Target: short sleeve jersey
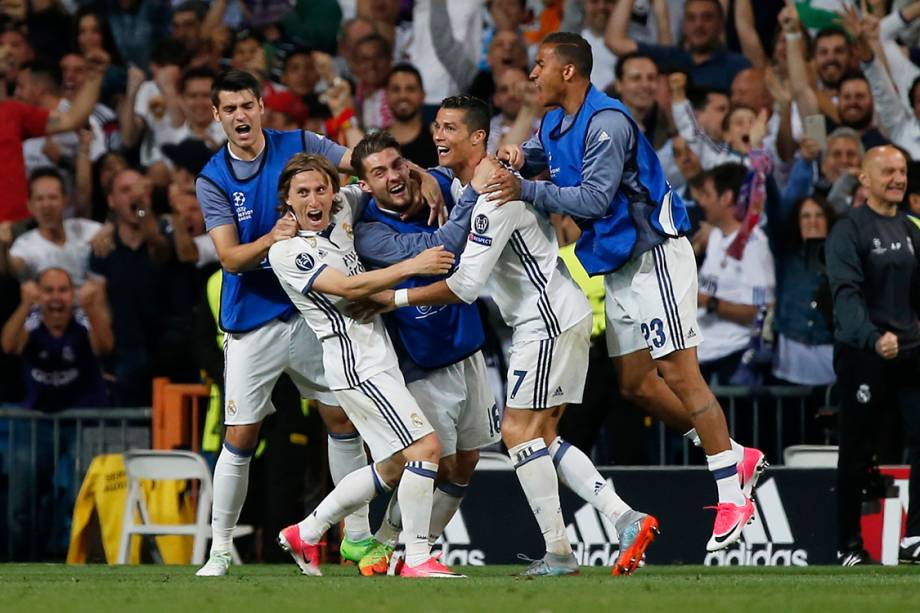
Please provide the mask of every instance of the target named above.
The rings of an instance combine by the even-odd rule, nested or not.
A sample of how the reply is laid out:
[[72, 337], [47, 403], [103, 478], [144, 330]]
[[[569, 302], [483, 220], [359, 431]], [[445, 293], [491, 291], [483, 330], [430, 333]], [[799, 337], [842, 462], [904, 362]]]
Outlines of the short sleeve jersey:
[[12, 100], [1, 100], [0, 105], [0, 157], [3, 161], [3, 171], [0, 175], [0, 194], [4, 195], [0, 203], [0, 221], [18, 221], [30, 217], [27, 205], [28, 191], [22, 145], [23, 141], [31, 137], [44, 136], [50, 111]]
[[103, 225], [93, 220], [74, 218], [64, 220], [65, 243], [61, 245], [49, 241], [42, 236], [37, 228], [24, 233], [15, 240], [10, 249], [11, 255], [24, 261], [31, 278], [49, 267], [58, 267], [68, 271], [75, 285], [82, 285], [87, 277], [91, 249], [90, 242]]
[[[559, 257], [558, 246], [553, 229], [546, 218], [536, 212], [532, 206], [521, 201], [514, 201], [499, 207], [481, 196], [473, 208], [471, 230], [457, 270], [446, 281], [452, 292], [465, 302], [471, 303], [479, 297], [488, 281], [490, 295], [498, 307], [505, 322], [512, 328], [514, 342], [554, 338], [592, 313], [585, 296], [571, 278]], [[455, 179], [454, 191], [460, 190], [459, 181]]]
[[375, 317], [371, 322], [361, 323], [346, 314], [348, 299], [314, 290], [313, 283], [328, 266], [349, 277], [366, 271], [354, 248], [352, 224], [353, 220], [352, 207], [360, 196], [358, 186], [348, 186], [340, 192], [341, 209], [333, 215], [330, 225], [322, 232], [299, 231], [297, 236], [274, 244], [269, 251], [269, 263], [291, 300], [322, 343], [325, 374], [332, 390], [352, 388], [381, 372], [398, 367], [396, 354], [380, 317]]

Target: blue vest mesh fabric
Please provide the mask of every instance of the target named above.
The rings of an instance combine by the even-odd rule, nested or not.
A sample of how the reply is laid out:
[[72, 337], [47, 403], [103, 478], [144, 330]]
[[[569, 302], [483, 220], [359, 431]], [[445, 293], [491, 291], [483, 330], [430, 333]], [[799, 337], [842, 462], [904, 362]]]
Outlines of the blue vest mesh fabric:
[[[233, 208], [240, 244], [253, 242], [270, 231], [278, 219], [277, 200], [278, 179], [286, 163], [293, 155], [304, 151], [303, 131], [282, 132], [265, 129], [266, 145], [259, 171], [249, 179], [241, 180], [234, 175], [227, 147], [223, 148], [212, 157], [200, 175], [224, 192]], [[276, 318], [289, 318], [295, 309], [270, 268], [266, 257], [255, 269], [236, 274], [223, 271], [220, 313], [220, 326], [227, 332], [243, 332], [252, 330]]]
[[690, 230], [689, 218], [679, 195], [672, 191], [666, 180], [654, 149], [642, 133], [624, 105], [591, 86], [572, 124], [564, 132], [561, 128], [565, 110], [558, 108], [547, 113], [540, 129], [540, 138], [549, 163], [552, 182], [561, 187], [580, 186], [587, 133], [591, 119], [600, 111], [613, 110], [623, 114], [632, 126], [636, 144], [629, 153], [624, 171], [633, 170], [638, 176], [638, 187], [622, 182], [609, 206], [605, 217], [581, 222], [583, 233], [576, 246], [576, 254], [590, 275], [604, 274], [618, 269], [633, 257], [662, 242], [663, 238], [681, 236]]
[[[439, 368], [458, 362], [473, 354], [484, 344], [485, 335], [476, 304], [454, 304], [437, 306], [405, 307], [397, 309], [385, 317], [390, 336], [396, 336], [394, 345], [398, 353], [404, 352], [418, 366], [427, 370]], [[401, 233], [434, 232], [437, 228], [427, 225], [426, 221], [402, 221], [398, 217], [381, 212], [373, 198], [364, 209], [361, 220], [381, 222]], [[454, 204], [450, 191], [451, 180], [436, 171], [431, 172], [439, 182], [446, 203], [450, 209]], [[400, 284], [398, 288], [410, 288], [429, 284], [447, 277], [413, 277]]]

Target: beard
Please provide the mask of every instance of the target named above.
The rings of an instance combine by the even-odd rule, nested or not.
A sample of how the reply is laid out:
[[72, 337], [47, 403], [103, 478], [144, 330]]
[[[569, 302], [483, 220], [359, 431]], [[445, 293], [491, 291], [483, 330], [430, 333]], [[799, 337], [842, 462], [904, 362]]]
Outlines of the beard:
[[872, 122], [873, 112], [874, 111], [870, 110], [862, 116], [858, 117], [853, 117], [846, 119], [844, 119], [841, 113], [841, 125], [861, 132], [862, 131], [870, 127]]
[[410, 111], [400, 111], [395, 109], [391, 109], [392, 114], [395, 119], [400, 122], [407, 122], [413, 119], [418, 116], [420, 110], [417, 106]]

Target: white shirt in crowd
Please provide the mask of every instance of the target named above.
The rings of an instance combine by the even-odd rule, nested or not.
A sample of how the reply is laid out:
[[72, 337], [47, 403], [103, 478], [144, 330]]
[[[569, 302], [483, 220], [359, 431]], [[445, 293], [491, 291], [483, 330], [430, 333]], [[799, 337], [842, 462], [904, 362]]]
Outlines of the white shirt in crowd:
[[[699, 274], [699, 291], [722, 300], [748, 305], [761, 305], [773, 302], [775, 287], [775, 272], [773, 259], [766, 236], [760, 228], [755, 228], [748, 240], [741, 261], [728, 256], [727, 249], [737, 235], [736, 231], [727, 236], [718, 228], [713, 228], [709, 237], [704, 261]], [[698, 349], [698, 356], [701, 363], [715, 360], [745, 349], [750, 340], [751, 326], [735, 323], [699, 309], [698, 320], [705, 339]]]
[[33, 277], [43, 270], [52, 267], [62, 268], [70, 274], [75, 286], [80, 286], [87, 280], [89, 260], [91, 250], [90, 241], [101, 228], [102, 224], [91, 220], [79, 218], [72, 218], [63, 220], [65, 239], [64, 245], [59, 245], [46, 239], [35, 229], [25, 232], [14, 241], [10, 249], [10, 255], [23, 260], [26, 264], [29, 277]]
[[[554, 338], [591, 314], [591, 308], [584, 294], [572, 280], [558, 255], [558, 246], [553, 228], [545, 217], [537, 213], [532, 206], [521, 201], [512, 201], [499, 208], [481, 195], [472, 212], [471, 231], [457, 269], [446, 281], [453, 293], [466, 303], [472, 303], [481, 295], [488, 281], [488, 293], [498, 307], [503, 319], [513, 330], [513, 342]], [[464, 189], [458, 179], [454, 179], [451, 191], [456, 201]]]
[[[450, 77], [447, 71], [437, 58], [429, 29], [431, 5], [431, 0], [416, 0], [413, 9], [413, 37], [408, 47], [410, 60], [417, 66], [421, 74], [425, 90], [425, 104], [439, 105], [444, 98], [455, 94], [461, 89]], [[447, 7], [455, 40], [461, 42], [469, 58], [476, 59], [480, 54], [482, 34], [482, 8], [485, 4], [484, 0], [466, 0], [462, 2], [448, 2]]]
[[372, 321], [363, 323], [348, 316], [345, 311], [349, 301], [344, 298], [314, 290], [312, 286], [319, 274], [328, 266], [350, 277], [365, 271], [355, 250], [352, 231], [353, 211], [362, 192], [358, 186], [346, 186], [336, 198], [343, 206], [333, 216], [329, 227], [322, 232], [299, 231], [297, 236], [274, 244], [269, 251], [269, 263], [293, 303], [322, 343], [325, 374], [331, 389], [338, 390], [352, 388], [381, 372], [396, 367], [398, 363], [392, 344], [387, 334], [381, 317], [377, 316]]

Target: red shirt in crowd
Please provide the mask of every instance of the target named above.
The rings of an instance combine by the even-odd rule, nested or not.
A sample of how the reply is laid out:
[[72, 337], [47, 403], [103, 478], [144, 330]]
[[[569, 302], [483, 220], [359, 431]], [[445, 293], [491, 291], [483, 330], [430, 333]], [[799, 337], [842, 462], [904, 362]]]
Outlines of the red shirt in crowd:
[[23, 155], [22, 142], [29, 138], [44, 136], [50, 111], [12, 100], [2, 100], [0, 104], [0, 221], [17, 221], [31, 217], [27, 207], [28, 193], [28, 186]]

